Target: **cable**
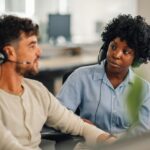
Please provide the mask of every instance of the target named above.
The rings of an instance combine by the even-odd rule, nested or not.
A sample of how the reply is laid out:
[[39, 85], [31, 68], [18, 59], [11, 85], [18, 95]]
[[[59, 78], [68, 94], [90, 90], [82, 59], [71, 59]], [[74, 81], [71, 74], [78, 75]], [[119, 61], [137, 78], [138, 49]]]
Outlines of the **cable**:
[[104, 71], [104, 74], [103, 74], [100, 86], [100, 93], [99, 100], [95, 113], [95, 125], [97, 121], [96, 122], [96, 118], [99, 106], [101, 102], [101, 93], [102, 85], [105, 73]]

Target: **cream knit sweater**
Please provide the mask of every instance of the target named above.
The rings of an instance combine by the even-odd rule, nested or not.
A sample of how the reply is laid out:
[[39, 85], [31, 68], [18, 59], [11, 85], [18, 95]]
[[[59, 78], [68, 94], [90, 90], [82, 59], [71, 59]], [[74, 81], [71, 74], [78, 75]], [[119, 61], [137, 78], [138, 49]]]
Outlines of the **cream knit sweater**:
[[0, 150], [40, 150], [39, 145], [41, 141], [41, 136], [40, 132], [42, 128], [45, 123], [50, 126], [60, 130], [63, 132], [72, 134], [73, 135], [81, 135], [86, 139], [87, 143], [95, 144], [97, 136], [105, 132], [101, 130], [92, 125], [90, 125], [84, 122], [77, 116], [60, 104], [58, 100], [39, 82], [34, 80], [28, 79], [24, 79], [22, 84], [24, 88], [24, 93], [20, 96], [11, 94], [4, 91], [0, 89], [0, 138], [1, 136], [0, 145]]

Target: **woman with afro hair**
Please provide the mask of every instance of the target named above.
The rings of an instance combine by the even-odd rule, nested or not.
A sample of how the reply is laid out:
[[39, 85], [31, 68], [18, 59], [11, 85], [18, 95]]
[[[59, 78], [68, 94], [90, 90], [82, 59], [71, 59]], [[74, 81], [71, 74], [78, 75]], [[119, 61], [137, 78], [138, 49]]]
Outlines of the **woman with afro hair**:
[[[61, 102], [64, 105], [69, 109], [75, 112], [79, 108], [81, 117], [90, 121], [98, 127], [110, 133], [115, 135], [119, 135], [125, 133], [130, 130], [131, 135], [137, 135], [150, 130], [150, 86], [149, 82], [144, 80], [133, 72], [132, 67], [137, 67], [144, 63], [147, 63], [150, 59], [150, 27], [145, 21], [143, 17], [139, 16], [132, 17], [131, 15], [119, 15], [118, 17], [114, 18], [111, 22], [107, 24], [102, 34], [102, 38], [103, 44], [100, 50], [98, 58], [98, 64], [79, 68], [72, 73], [64, 84], [57, 96], [57, 97]], [[142, 92], [141, 103], [139, 111], [139, 119], [136, 125], [132, 123], [130, 117], [128, 114], [127, 108], [125, 104], [127, 100], [127, 91], [132, 88], [135, 84], [135, 78], [142, 82]]]

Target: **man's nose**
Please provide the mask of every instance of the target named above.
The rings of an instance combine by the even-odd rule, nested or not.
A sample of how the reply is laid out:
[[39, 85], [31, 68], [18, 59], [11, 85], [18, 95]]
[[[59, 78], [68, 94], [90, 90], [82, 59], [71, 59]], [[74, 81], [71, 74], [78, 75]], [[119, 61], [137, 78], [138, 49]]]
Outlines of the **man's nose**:
[[37, 54], [40, 56], [42, 52], [42, 50], [38, 45], [37, 47]]

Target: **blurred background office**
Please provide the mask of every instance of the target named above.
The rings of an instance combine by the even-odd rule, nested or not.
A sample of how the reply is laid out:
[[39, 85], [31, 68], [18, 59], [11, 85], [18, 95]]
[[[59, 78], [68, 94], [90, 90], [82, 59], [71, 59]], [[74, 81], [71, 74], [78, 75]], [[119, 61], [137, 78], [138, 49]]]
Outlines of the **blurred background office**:
[[[150, 0], [104, 0], [41, 0], [0, 0], [0, 14], [16, 14], [20, 16], [24, 16], [29, 17], [36, 21], [40, 26], [40, 35], [39, 39], [40, 45], [43, 50], [43, 52], [40, 63], [40, 71], [39, 75], [35, 79], [42, 81], [55, 95], [61, 86], [62, 82], [62, 78], [64, 74], [75, 69], [80, 66], [93, 64], [97, 62], [97, 58], [98, 52], [102, 43], [100, 35], [106, 23], [114, 17], [121, 13], [136, 15], [141, 15], [145, 18], [148, 23], [150, 23], [150, 15], [148, 6], [150, 5]], [[147, 65], [143, 65], [139, 68], [135, 70], [146, 79], [150, 80], [149, 64]]]

